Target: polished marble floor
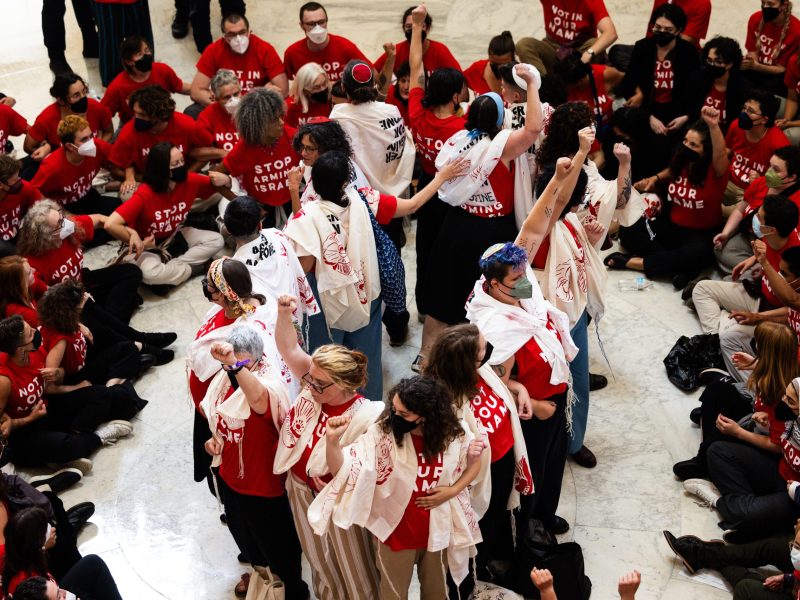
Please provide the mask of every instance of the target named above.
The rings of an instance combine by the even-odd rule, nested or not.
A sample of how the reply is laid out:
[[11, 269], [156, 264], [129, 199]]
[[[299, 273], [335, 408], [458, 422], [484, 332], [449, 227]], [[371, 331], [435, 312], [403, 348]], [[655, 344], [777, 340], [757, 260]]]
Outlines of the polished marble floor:
[[[574, 526], [565, 537], [583, 545], [587, 572], [594, 582], [594, 598], [615, 598], [617, 577], [636, 567], [643, 575], [640, 598], [694, 600], [730, 597], [727, 593], [685, 577], [663, 540], [661, 529], [718, 538], [715, 514], [692, 503], [671, 473], [671, 463], [694, 455], [700, 431], [689, 424], [688, 415], [698, 398], [678, 391], [667, 381], [661, 361], [678, 336], [700, 333], [696, 318], [682, 304], [668, 283], [645, 292], [618, 292], [617, 281], [627, 275], [611, 272], [606, 315], [598, 327], [612, 369], [604, 363], [592, 328], [592, 371], [608, 374], [611, 384], [593, 395], [587, 445], [598, 455], [599, 465], [592, 471], [568, 464], [559, 512]], [[192, 415], [186, 390], [183, 353], [207, 307], [194, 279], [166, 299], [148, 298], [132, 323], [142, 330], [177, 330], [176, 360], [142, 377], [136, 387], [151, 403], [136, 420], [134, 436], [96, 454], [93, 472], [63, 496], [67, 506], [90, 499], [98, 509], [79, 541], [82, 553], [98, 553], [107, 561], [126, 599], [232, 599], [231, 589], [245, 568], [237, 563], [235, 547], [225, 527], [218, 520], [219, 509], [204, 485], [192, 482], [190, 442]], [[435, 21], [432, 37], [446, 41], [464, 66], [483, 56], [489, 37], [507, 28], [516, 36], [542, 35], [541, 8], [536, 0], [432, 0], [428, 5]], [[0, 39], [0, 91], [18, 98], [17, 109], [31, 121], [47, 102], [51, 78], [39, 26], [42, 0], [6, 0], [4, 16], [9, 20]], [[369, 56], [377, 56], [382, 42], [399, 39], [399, 18], [408, 2], [351, 0], [328, 3], [331, 31], [352, 37]], [[247, 11], [255, 31], [276, 45], [280, 52], [301, 35], [295, 19], [301, 1], [251, 0]], [[191, 80], [197, 55], [190, 39], [175, 41], [170, 37], [171, 1], [150, 0], [158, 59], [168, 61], [184, 79]], [[650, 0], [605, 0], [624, 42], [631, 43], [643, 35]], [[756, 1], [730, 0], [716, 4], [710, 31], [743, 38], [746, 16], [759, 7]], [[384, 375], [388, 384], [407, 374], [418, 345], [420, 331], [412, 311], [413, 336], [401, 349], [384, 346]], [[70, 6], [67, 13], [68, 61], [101, 93], [96, 61], [81, 58], [80, 38]], [[413, 291], [414, 258], [406, 249], [404, 256]], [[88, 261], [101, 265], [104, 253], [92, 251]]]

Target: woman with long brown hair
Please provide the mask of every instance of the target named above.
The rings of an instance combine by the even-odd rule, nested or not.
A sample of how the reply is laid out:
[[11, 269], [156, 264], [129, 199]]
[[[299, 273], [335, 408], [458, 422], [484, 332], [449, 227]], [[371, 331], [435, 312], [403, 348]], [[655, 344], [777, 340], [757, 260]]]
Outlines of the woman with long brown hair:
[[24, 320], [34, 327], [38, 327], [39, 323], [36, 309], [35, 298], [40, 296], [48, 287], [36, 279], [32, 268], [27, 260], [17, 255], [12, 255], [0, 259], [0, 317], [8, 317], [14, 314], [20, 314]]
[[752, 14], [748, 20], [745, 45], [747, 52], [741, 66], [742, 76], [747, 87], [762, 89], [780, 96], [786, 96], [784, 77], [789, 60], [796, 52], [800, 43], [800, 21], [792, 15], [792, 3], [788, 0], [762, 0], [760, 10]]

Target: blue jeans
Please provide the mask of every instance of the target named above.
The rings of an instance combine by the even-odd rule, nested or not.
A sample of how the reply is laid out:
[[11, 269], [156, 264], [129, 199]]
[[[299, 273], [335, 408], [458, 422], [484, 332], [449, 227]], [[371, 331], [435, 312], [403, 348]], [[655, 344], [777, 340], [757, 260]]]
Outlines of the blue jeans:
[[589, 409], [589, 355], [588, 326], [588, 315], [585, 310], [571, 331], [571, 336], [579, 351], [576, 357], [570, 364], [570, 370], [573, 381], [573, 391], [576, 397], [572, 412], [572, 434], [569, 441], [568, 453], [573, 454], [579, 451], [582, 447], [587, 426]]

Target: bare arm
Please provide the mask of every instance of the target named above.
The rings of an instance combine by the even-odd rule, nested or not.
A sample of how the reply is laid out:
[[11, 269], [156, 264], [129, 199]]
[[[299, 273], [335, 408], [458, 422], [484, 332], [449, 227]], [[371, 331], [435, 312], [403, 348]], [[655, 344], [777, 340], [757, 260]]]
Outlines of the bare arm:
[[190, 95], [192, 100], [204, 107], [210, 105], [213, 100], [212, 94], [209, 88], [210, 78], [204, 74], [198, 71], [195, 76], [190, 87]]
[[442, 185], [447, 181], [455, 177], [463, 176], [468, 165], [464, 157], [460, 157], [444, 166], [435, 176], [431, 182], [409, 199], [397, 198], [397, 208], [394, 217], [402, 217], [414, 213], [433, 197]]
[[265, 414], [269, 408], [270, 395], [268, 390], [255, 376], [250, 370], [244, 368], [234, 375], [248, 402], [252, 410], [259, 415]]
[[502, 153], [501, 160], [510, 161], [525, 152], [534, 144], [543, 128], [542, 110], [538, 90], [535, 89], [534, 76], [526, 70], [517, 71], [528, 83], [525, 126], [510, 134]]
[[280, 92], [283, 98], [287, 98], [289, 91], [289, 87], [288, 78], [285, 73], [281, 73], [274, 78], [264, 87], [275, 89]]
[[420, 5], [412, 11], [412, 36], [409, 47], [410, 89], [425, 87], [425, 76], [423, 62], [423, 51], [422, 34], [425, 16], [427, 12], [424, 6]]
[[278, 315], [275, 327], [275, 340], [278, 351], [297, 380], [301, 378], [309, 371], [312, 361], [311, 357], [299, 346], [297, 335], [292, 318], [292, 314], [297, 307], [297, 299], [289, 295], [283, 295], [278, 298]]
[[593, 53], [598, 54], [604, 51], [612, 45], [618, 38], [617, 32], [614, 24], [611, 18], [607, 16], [598, 22], [597, 27], [600, 34], [598, 38], [592, 46]]
[[625, 144], [617, 143], [614, 147], [614, 152], [619, 164], [617, 182], [617, 201], [616, 208], [620, 209], [625, 207], [629, 201], [632, 189], [631, 172], [631, 159], [630, 150]]
[[378, 86], [379, 96], [386, 99], [392, 80], [396, 57], [396, 51], [394, 43], [389, 42], [383, 45], [385, 53], [386, 59], [382, 68], [378, 76]]
[[765, 277], [766, 276], [773, 291], [780, 301], [786, 306], [800, 311], [800, 293], [794, 290], [791, 286], [775, 269], [769, 262], [766, 257], [766, 246], [763, 241], [759, 240], [753, 243], [755, 255], [762, 268]]

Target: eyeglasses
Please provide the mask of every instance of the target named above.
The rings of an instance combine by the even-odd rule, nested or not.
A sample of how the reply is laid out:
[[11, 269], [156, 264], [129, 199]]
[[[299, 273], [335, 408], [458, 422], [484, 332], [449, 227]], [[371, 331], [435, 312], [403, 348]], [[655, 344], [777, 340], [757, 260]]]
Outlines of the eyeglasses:
[[749, 116], [754, 117], [759, 117], [764, 116], [760, 113], [756, 112], [756, 110], [752, 108], [745, 105], [743, 108], [743, 112], [747, 113]]
[[325, 27], [327, 24], [327, 18], [316, 21], [307, 22], [303, 21], [303, 26], [307, 28], [312, 29], [317, 26]]
[[300, 378], [308, 387], [320, 394], [324, 393], [326, 389], [334, 385], [335, 383], [331, 382], [324, 384], [317, 383], [310, 375], [310, 372], [308, 372]]
[[319, 147], [311, 146], [301, 145], [301, 152], [315, 153], [319, 151]]
[[66, 219], [65, 218], [63, 214], [62, 213], [56, 227], [52, 230], [52, 233], [55, 233], [61, 231], [64, 225]]
[[223, 37], [228, 40], [232, 40], [237, 37], [241, 35], [241, 36], [245, 36], [249, 35], [249, 31], [247, 29], [243, 30], [234, 32], [229, 32], [225, 33]]
[[662, 27], [657, 25], [656, 25], [651, 28], [652, 33], [662, 33], [674, 34], [676, 33], [676, 29], [671, 27], [667, 28]]
[[722, 67], [726, 67], [728, 65], [727, 64], [724, 60], [720, 59], [711, 60], [709, 57], [707, 60], [706, 58], [706, 64], [710, 66]]

